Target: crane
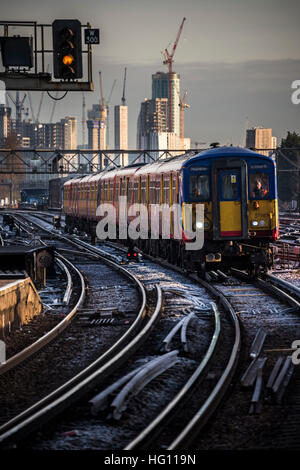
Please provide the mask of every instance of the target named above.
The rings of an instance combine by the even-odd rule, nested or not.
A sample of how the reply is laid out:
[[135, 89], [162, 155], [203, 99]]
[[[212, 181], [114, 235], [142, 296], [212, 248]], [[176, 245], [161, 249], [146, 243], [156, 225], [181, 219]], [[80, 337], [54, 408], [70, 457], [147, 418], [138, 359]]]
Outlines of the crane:
[[115, 79], [112, 86], [109, 96], [106, 102], [107, 116], [107, 146], [109, 149], [109, 107], [110, 101], [114, 88], [116, 84], [117, 80]]
[[33, 105], [30, 92], [28, 92], [28, 98], [31, 111], [32, 119], [32, 120], [35, 124], [36, 122], [34, 111]]
[[124, 77], [123, 86], [123, 93], [121, 101], [122, 99], [122, 105], [124, 106], [126, 105], [125, 92], [126, 76], [127, 68], [125, 67]]
[[53, 101], [52, 109], [50, 117], [50, 121], [48, 122], [52, 123], [53, 118], [56, 105], [58, 96], [59, 95], [59, 91], [56, 91], [55, 96], [54, 103]]
[[249, 127], [249, 120], [247, 116], [245, 122], [245, 123], [243, 131], [243, 133], [240, 140], [240, 144], [242, 147], [246, 147], [246, 142], [247, 130]]
[[105, 125], [106, 121], [106, 110], [104, 100], [102, 82], [102, 78], [101, 71], [99, 71], [100, 90], [100, 119]]
[[201, 145], [206, 145], [206, 142], [200, 142], [194, 141], [196, 142], [192, 142], [190, 143], [195, 144], [195, 148], [198, 149], [198, 146]]
[[180, 96], [180, 93], [177, 84], [175, 83], [177, 93], [179, 98], [180, 116], [180, 138], [184, 139], [184, 114], [185, 108], [190, 108], [190, 105], [189, 105], [185, 102], [187, 94], [187, 91], [185, 91], [183, 97]]
[[7, 92], [7, 94], [15, 106], [16, 110], [16, 133], [21, 135], [22, 117], [22, 111], [24, 111], [24, 104], [26, 96], [26, 94], [25, 92], [22, 100], [20, 100], [20, 96], [19, 91], [16, 91], [16, 99], [14, 100], [11, 95]]
[[168, 118], [169, 126], [169, 132], [173, 132], [174, 130], [174, 126], [172, 108], [173, 101], [172, 96], [172, 91], [171, 86], [173, 70], [172, 65], [174, 61], [174, 56], [183, 27], [186, 18], [184, 17], [181, 24], [171, 53], [167, 50], [167, 48], [163, 51], [164, 59], [163, 64], [167, 65], [168, 67], [169, 78], [168, 81], [168, 102], [169, 114]]
[[85, 139], [86, 121], [86, 107], [85, 96], [83, 92], [82, 95], [82, 143], [83, 149], [85, 146]]

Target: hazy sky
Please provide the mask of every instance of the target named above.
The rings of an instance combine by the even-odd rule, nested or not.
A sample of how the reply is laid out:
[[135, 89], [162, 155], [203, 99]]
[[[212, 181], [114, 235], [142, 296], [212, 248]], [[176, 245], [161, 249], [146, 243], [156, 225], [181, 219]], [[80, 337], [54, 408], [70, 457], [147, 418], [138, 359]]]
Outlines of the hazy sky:
[[[115, 78], [117, 82], [110, 103], [110, 115], [113, 116], [113, 105], [121, 103], [124, 67], [127, 66], [126, 96], [129, 109], [129, 145], [134, 148], [136, 143], [136, 124], [141, 101], [151, 97], [151, 74], [157, 71], [167, 71], [161, 51], [174, 43], [182, 18], [187, 17], [176, 53], [173, 69], [181, 75], [181, 91], [188, 90], [187, 101], [191, 107], [185, 112], [185, 135], [194, 141], [203, 142], [242, 143], [245, 125], [262, 125], [273, 128], [273, 134], [280, 138], [286, 135], [287, 130], [300, 131], [300, 107], [291, 103], [291, 83], [300, 78], [300, 2], [296, 0], [140, 0], [39, 0], [1, 0], [2, 20], [33, 20], [50, 24], [55, 18], [78, 18], [83, 23], [90, 22], [92, 26], [100, 28], [101, 44], [93, 47], [93, 64], [95, 93], [86, 93], [87, 109], [99, 100], [98, 70], [102, 72], [104, 94], [107, 99]], [[75, 115], [78, 119], [78, 142], [81, 142], [81, 93], [69, 93], [65, 99], [57, 103], [53, 120], [58, 120], [66, 115]], [[52, 108], [52, 100], [45, 95], [41, 116], [41, 120], [47, 121]], [[37, 110], [40, 93], [33, 91], [32, 96]], [[110, 143], [113, 144], [112, 119], [110, 129]]]

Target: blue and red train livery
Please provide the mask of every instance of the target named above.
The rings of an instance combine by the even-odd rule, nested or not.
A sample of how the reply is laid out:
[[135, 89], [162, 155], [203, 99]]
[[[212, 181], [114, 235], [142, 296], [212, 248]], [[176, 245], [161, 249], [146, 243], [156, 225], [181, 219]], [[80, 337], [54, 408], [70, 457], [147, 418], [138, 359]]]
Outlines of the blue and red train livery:
[[170, 239], [138, 239], [135, 244], [145, 252], [168, 259], [169, 261], [193, 270], [217, 269], [231, 266], [246, 269], [253, 272], [270, 268], [273, 262], [273, 254], [271, 245], [278, 236], [278, 207], [275, 163], [271, 158], [247, 149], [236, 147], [219, 147], [203, 151], [195, 156], [183, 155], [147, 164], [138, 164], [69, 180], [64, 185], [64, 211], [66, 215], [66, 228], [70, 231], [76, 228], [91, 234], [95, 238], [97, 222], [96, 210], [100, 202], [113, 203], [118, 211], [119, 196], [127, 196], [128, 204], [145, 203], [149, 209], [152, 204], [192, 204], [193, 209], [199, 203], [204, 204], [204, 230], [205, 242], [203, 248], [197, 251], [186, 250], [184, 237], [174, 240], [172, 223], [170, 223]]

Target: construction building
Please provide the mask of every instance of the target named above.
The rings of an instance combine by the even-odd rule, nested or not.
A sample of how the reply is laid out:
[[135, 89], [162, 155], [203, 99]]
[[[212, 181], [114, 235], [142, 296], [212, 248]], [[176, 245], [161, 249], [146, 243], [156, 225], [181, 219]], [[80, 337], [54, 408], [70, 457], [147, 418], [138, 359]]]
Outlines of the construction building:
[[160, 98], [164, 98], [168, 99], [169, 95], [169, 82], [171, 86], [172, 102], [170, 108], [168, 105], [168, 122], [170, 122], [169, 113], [171, 113], [172, 117], [171, 121], [173, 124], [173, 129], [170, 129], [168, 124], [168, 132], [172, 132], [180, 136], [180, 102], [179, 98], [180, 94], [180, 74], [172, 73], [169, 79], [169, 73], [158, 72], [152, 75], [152, 99]]
[[[116, 105], [114, 108], [114, 127], [115, 145], [115, 149], [128, 150], [128, 105]], [[128, 154], [122, 154], [122, 160], [124, 160], [119, 163], [123, 166], [128, 165]]]
[[12, 120], [11, 119], [11, 108], [1, 104], [0, 107], [0, 147], [3, 147], [7, 138], [11, 133]]
[[260, 153], [267, 156], [269, 155], [271, 149], [275, 149], [277, 145], [277, 141], [276, 137], [272, 136], [272, 128], [265, 128], [261, 126], [257, 126], [259, 127], [254, 127], [246, 130], [246, 147], [257, 150]]

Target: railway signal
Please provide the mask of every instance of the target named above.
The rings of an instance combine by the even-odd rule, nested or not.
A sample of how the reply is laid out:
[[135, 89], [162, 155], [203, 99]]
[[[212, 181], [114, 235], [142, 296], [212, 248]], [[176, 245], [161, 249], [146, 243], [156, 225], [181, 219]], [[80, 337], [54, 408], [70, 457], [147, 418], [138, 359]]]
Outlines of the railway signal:
[[25, 67], [29, 68], [29, 69], [33, 67], [33, 49], [32, 38], [28, 37], [12, 36], [14, 37], [4, 37], [6, 36], [0, 38], [1, 51], [2, 61], [4, 67]]
[[79, 20], [57, 20], [52, 23], [53, 43], [53, 59], [54, 77], [63, 79], [64, 80], [70, 80], [78, 78], [82, 78], [82, 51], [81, 28], [81, 24]]

